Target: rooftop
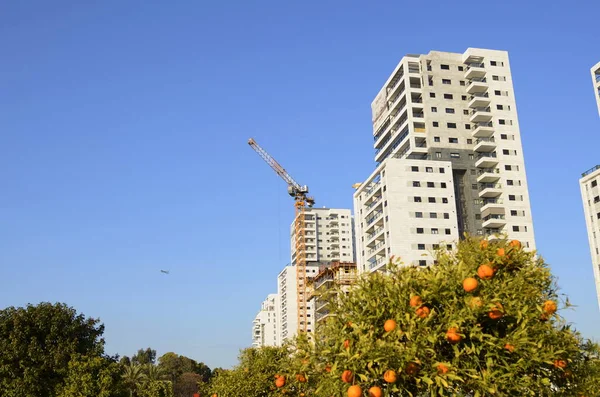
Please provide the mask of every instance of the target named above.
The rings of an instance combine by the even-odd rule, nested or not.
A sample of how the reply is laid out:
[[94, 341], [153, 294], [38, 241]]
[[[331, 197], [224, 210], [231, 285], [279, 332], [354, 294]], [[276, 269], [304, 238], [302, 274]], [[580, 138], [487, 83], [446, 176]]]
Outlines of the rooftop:
[[588, 170], [583, 173], [582, 172], [582, 177], [584, 177], [596, 171], [596, 170], [600, 170], [600, 165], [596, 165], [596, 166]]

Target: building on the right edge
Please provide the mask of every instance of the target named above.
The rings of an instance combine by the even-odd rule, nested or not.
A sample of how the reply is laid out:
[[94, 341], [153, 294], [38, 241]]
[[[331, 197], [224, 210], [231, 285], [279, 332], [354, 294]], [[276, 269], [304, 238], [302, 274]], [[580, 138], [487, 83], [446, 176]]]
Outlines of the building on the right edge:
[[584, 211], [593, 266], [593, 271], [598, 299], [598, 303], [600, 306], [600, 185], [600, 165], [598, 165], [583, 173], [580, 181], [580, 186], [583, 202]]
[[372, 103], [372, 118], [376, 168], [356, 190], [354, 196], [356, 248], [359, 271], [375, 271], [381, 268], [393, 254], [406, 264], [426, 266], [434, 262], [433, 251], [439, 247], [451, 247], [465, 233], [491, 238], [502, 233], [521, 241], [526, 249], [535, 250], [535, 242], [524, 159], [508, 53], [504, 51], [470, 48], [464, 54], [433, 51], [425, 55], [406, 55], [395, 68]]
[[599, 114], [600, 116], [600, 62], [599, 62], [591, 68], [591, 72], [594, 88], [594, 92]]

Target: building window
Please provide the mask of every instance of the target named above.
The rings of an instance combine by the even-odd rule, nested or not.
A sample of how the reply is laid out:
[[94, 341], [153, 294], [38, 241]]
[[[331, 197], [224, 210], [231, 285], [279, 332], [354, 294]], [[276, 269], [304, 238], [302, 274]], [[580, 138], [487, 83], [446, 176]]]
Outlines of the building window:
[[413, 172], [417, 172], [419, 171], [419, 167], [417, 166], [411, 166], [411, 171]]
[[470, 172], [471, 175], [476, 175], [476, 170], [475, 169], [471, 169]]
[[444, 219], [449, 219], [449, 213], [444, 213]]
[[454, 114], [455, 112], [456, 111], [452, 108], [447, 108], [446, 107], [445, 112], [449, 114]]
[[413, 181], [413, 187], [420, 187], [420, 182], [418, 181]]
[[498, 121], [500, 125], [505, 125], [506, 123], [507, 122], [503, 119], [499, 119]]
[[463, 66], [458, 66], [458, 71], [463, 71], [464, 70]]
[[437, 107], [431, 107], [431, 111], [435, 113], [436, 111], [437, 113]]
[[494, 93], [496, 96], [501, 96], [501, 91], [499, 90], [495, 90]]
[[514, 195], [509, 195], [509, 200], [512, 201], [516, 201], [516, 196]]
[[451, 84], [451, 80], [449, 79], [442, 79], [442, 83], [448, 85], [450, 85]]
[[429, 173], [433, 173], [433, 168], [431, 167], [426, 167], [426, 172]]
[[509, 171], [513, 170], [512, 169], [511, 165], [505, 165], [505, 170]]
[[515, 210], [511, 210], [510, 212], [511, 216], [517, 216], [517, 211]]
[[490, 65], [493, 66], [497, 66], [497, 62], [495, 61], [490, 61]]
[[437, 217], [437, 213], [433, 212], [430, 213], [430, 218], [436, 219]]
[[427, 182], [427, 187], [430, 188], [434, 188], [435, 186], [434, 187], [434, 182]]
[[432, 123], [433, 127], [438, 127], [439, 125], [440, 124], [436, 121], [435, 121]]
[[467, 139], [467, 144], [472, 144], [472, 142], [473, 144], [472, 139]]
[[452, 234], [451, 233], [451, 229], [447, 228], [445, 230], [445, 234], [448, 235]]
[[519, 226], [512, 226], [513, 233], [514, 232], [519, 232]]
[[478, 186], [477, 184], [472, 184], [472, 188], [473, 190], [477, 190]]
[[448, 202], [448, 198], [444, 197], [442, 199], [442, 203], [447, 204]]
[[462, 95], [462, 100], [465, 101], [467, 100], [467, 96], [466, 95]]
[[417, 218], [421, 218], [423, 217], [423, 213], [421, 212], [415, 212], [415, 217]]
[[434, 137], [434, 142], [440, 142], [440, 137]]
[[425, 250], [425, 244], [418, 244], [418, 250]]
[[432, 228], [431, 230], [431, 234], [439, 234], [439, 232], [437, 228]]
[[444, 99], [453, 99], [453, 95], [451, 94], [446, 94], [448, 93], [444, 94]]
[[479, 214], [475, 214], [475, 218], [476, 220], [480, 220], [481, 219], [481, 215]]
[[514, 181], [512, 180], [507, 180], [507, 185], [512, 186], [514, 185]]
[[597, 181], [595, 180], [591, 182], [591, 187], [596, 187], [597, 185]]
[[447, 123], [447, 128], [456, 128], [456, 123]]
[[436, 201], [435, 197], [429, 197], [428, 200], [429, 203], [435, 203]]
[[507, 137], [507, 134], [501, 134], [501, 139], [505, 140], [509, 139]]
[[508, 149], [503, 149], [503, 155], [508, 155], [510, 154]]
[[470, 112], [466, 109], [463, 110], [463, 115], [468, 115], [469, 113]]
[[436, 97], [435, 94], [436, 93], [430, 92], [430, 98], [435, 98]]
[[452, 245], [451, 244], [447, 244], [446, 248], [448, 249], [446, 250], [452, 250]]
[[458, 142], [458, 138], [456, 138], [450, 137], [449, 139], [449, 143], [453, 143], [457, 144]]
[[465, 129], [470, 130], [471, 128], [470, 124], [465, 124]]
[[[443, 168], [439, 168], [439, 172], [441, 173], [445, 173], [445, 169]], [[440, 154], [441, 156], [441, 153]]]
[[460, 86], [465, 86], [465, 81], [461, 80], [460, 82]]
[[447, 70], [451, 69], [449, 67], [449, 65], [442, 64], [440, 65], [442, 70]]
[[450, 153], [450, 158], [460, 158], [460, 154], [458, 153]]
[[503, 105], [498, 104], [496, 107], [497, 107], [497, 110], [503, 110]]
[[417, 234], [422, 234], [424, 233], [424, 229], [422, 228], [417, 228], [416, 230]]
[[445, 182], [441, 182], [440, 186], [442, 187], [440, 188], [446, 188], [447, 187]]
[[436, 158], [440, 158], [442, 157], [442, 153], [440, 152], [435, 152], [435, 156]]
[[414, 202], [421, 202], [421, 197], [417, 196], [414, 197]]
[[425, 260], [419, 260], [419, 262], [418, 262], [420, 267], [426, 267], [427, 265], [427, 261]]
[[471, 160], [475, 159], [474, 158], [474, 154], [468, 154], [468, 158]]

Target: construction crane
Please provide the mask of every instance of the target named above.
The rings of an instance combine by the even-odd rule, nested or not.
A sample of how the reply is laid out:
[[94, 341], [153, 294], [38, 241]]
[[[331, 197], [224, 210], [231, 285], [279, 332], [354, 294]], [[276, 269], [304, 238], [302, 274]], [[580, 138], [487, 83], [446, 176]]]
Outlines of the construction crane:
[[295, 242], [294, 242], [296, 257], [295, 257], [297, 292], [297, 307], [298, 316], [297, 320], [299, 332], [306, 332], [308, 327], [307, 304], [307, 283], [306, 268], [307, 264], [306, 251], [305, 220], [306, 207], [310, 208], [314, 205], [315, 201], [313, 197], [308, 196], [309, 188], [305, 185], [301, 185], [295, 181], [283, 167], [251, 138], [247, 142], [264, 160], [288, 185], [288, 193], [294, 200], [295, 213], [294, 228]]

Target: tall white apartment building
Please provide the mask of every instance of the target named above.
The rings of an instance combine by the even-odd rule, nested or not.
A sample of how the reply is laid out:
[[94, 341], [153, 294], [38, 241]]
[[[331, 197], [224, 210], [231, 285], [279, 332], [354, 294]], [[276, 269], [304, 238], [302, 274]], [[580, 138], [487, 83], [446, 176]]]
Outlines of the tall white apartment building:
[[277, 294], [269, 294], [265, 300], [261, 305], [261, 309], [256, 316], [253, 322], [252, 341], [252, 347], [272, 346], [276, 346], [280, 345], [280, 330], [279, 323], [280, 319], [279, 310], [279, 298]]
[[592, 81], [593, 81], [594, 88], [594, 92], [598, 108], [599, 116], [600, 114], [600, 62], [599, 62], [591, 68]]
[[511, 238], [520, 240], [527, 249], [535, 250], [535, 244], [526, 175], [508, 53], [504, 51], [469, 48], [464, 54], [433, 51], [426, 55], [406, 55], [398, 64], [372, 103], [372, 114], [376, 169], [356, 191], [354, 197], [356, 241], [359, 270], [368, 271], [379, 270], [391, 255], [399, 256], [405, 264], [428, 265], [434, 261], [432, 251], [441, 246], [451, 244], [465, 233], [483, 236], [492, 236], [506, 233]]
[[[332, 262], [353, 262], [355, 254], [353, 217], [350, 209], [314, 208], [307, 208], [305, 214], [305, 226], [306, 258], [308, 264], [326, 264]], [[296, 261], [295, 232], [294, 227], [295, 221], [290, 226], [291, 265], [295, 265]]]
[[600, 165], [598, 165], [583, 173], [579, 182], [583, 201], [584, 211], [593, 266], [593, 271], [598, 299], [598, 303], [600, 307], [600, 185]]
[[[298, 328], [298, 299], [296, 266], [287, 266], [278, 274], [278, 285], [279, 311], [279, 317], [278, 321], [279, 327], [279, 346], [286, 340], [292, 338], [297, 334]], [[307, 306], [307, 332], [314, 332], [316, 322], [314, 319], [315, 315], [314, 310], [314, 303], [308, 301]], [[306, 269], [307, 277], [315, 277], [319, 270], [319, 265], [315, 264], [308, 264]]]

